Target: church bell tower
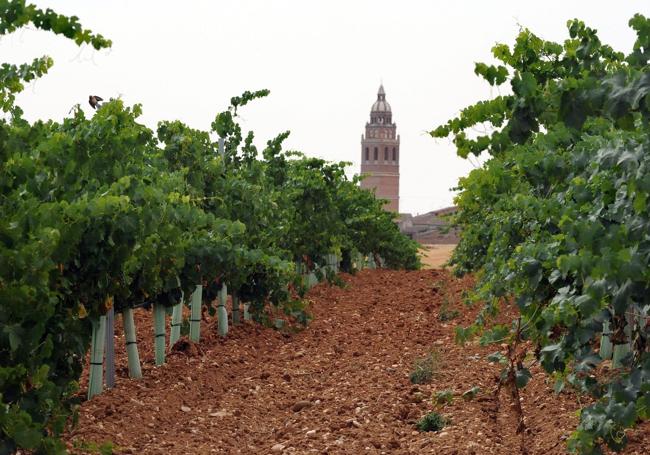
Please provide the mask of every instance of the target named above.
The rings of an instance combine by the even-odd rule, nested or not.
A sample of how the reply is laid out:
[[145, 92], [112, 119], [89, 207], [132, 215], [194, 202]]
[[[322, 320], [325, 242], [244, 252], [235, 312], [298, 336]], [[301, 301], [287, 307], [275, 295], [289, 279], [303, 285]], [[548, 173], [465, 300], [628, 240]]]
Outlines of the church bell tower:
[[379, 88], [376, 101], [372, 106], [370, 114], [370, 122], [366, 122], [365, 133], [361, 138], [361, 174], [366, 176], [361, 183], [361, 188], [374, 189], [377, 198], [388, 200], [384, 208], [390, 211], [399, 212], [399, 151], [400, 137], [396, 133], [396, 125], [392, 120], [392, 114], [390, 106], [386, 99], [383, 83]]

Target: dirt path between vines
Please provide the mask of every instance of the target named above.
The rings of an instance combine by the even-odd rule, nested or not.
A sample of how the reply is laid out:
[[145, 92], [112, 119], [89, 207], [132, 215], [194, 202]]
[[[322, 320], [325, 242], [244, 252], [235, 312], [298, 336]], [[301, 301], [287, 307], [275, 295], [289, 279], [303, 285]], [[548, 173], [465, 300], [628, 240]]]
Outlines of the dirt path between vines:
[[454, 244], [426, 244], [421, 246], [422, 259], [421, 257], [423, 268], [428, 269], [441, 269], [444, 265], [450, 258], [456, 245]]
[[[290, 336], [249, 323], [231, 329], [227, 339], [218, 338], [213, 320], [203, 326], [202, 343], [183, 352], [171, 353], [165, 366], [153, 367], [151, 315], [142, 309], [137, 315], [144, 379], [138, 381], [127, 379], [123, 336], [116, 337], [118, 376], [117, 387], [81, 405], [79, 425], [68, 437], [68, 444], [77, 453], [88, 453], [78, 448], [111, 440], [115, 453], [162, 454], [291, 454], [517, 454], [524, 448], [531, 454], [565, 453], [564, 441], [577, 424], [578, 398], [572, 394], [555, 395], [542, 374], [536, 374], [521, 396], [527, 429], [523, 435], [516, 432], [517, 419], [511, 397], [504, 391], [495, 399], [494, 392], [499, 368], [484, 358], [499, 347], [483, 348], [475, 344], [462, 347], [453, 342], [454, 326], [471, 322], [476, 311], [463, 306], [461, 295], [471, 284], [469, 279], [457, 280], [444, 270], [428, 270], [413, 272], [366, 270], [354, 276], [344, 275], [346, 289], [320, 284], [308, 294], [314, 319], [306, 329]], [[452, 422], [439, 432], [419, 433], [414, 422], [433, 409], [432, 394], [446, 389], [454, 392], [452, 404], [436, 408]], [[414, 385], [408, 380], [415, 360], [434, 351], [436, 374], [430, 384]], [[647, 425], [630, 433], [632, 445], [625, 453], [643, 453], [649, 429]], [[464, 401], [460, 394], [475, 386], [481, 388], [474, 400]], [[455, 310], [461, 314], [450, 322], [441, 322], [438, 315]]]

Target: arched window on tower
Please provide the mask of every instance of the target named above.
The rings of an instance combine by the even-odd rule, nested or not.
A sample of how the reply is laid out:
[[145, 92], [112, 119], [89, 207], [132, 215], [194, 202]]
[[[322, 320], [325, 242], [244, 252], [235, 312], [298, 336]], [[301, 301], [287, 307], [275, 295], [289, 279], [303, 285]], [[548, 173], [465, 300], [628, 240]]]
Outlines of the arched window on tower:
[[389, 151], [388, 147], [385, 147], [384, 154], [384, 161], [388, 161], [389, 157]]
[[392, 152], [392, 159], [393, 161], [397, 161], [397, 158], [396, 149], [397, 148], [393, 147]]
[[374, 147], [374, 161], [377, 161], [378, 159], [378, 148], [376, 147]]
[[365, 160], [368, 161], [369, 161], [370, 157], [369, 156], [369, 147], [366, 147], [365, 150]]

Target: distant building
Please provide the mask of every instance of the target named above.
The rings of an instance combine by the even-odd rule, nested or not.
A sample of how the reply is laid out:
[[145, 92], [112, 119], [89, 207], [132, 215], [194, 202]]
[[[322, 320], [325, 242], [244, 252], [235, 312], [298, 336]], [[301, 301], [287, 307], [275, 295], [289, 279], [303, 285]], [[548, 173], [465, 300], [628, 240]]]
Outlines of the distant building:
[[370, 114], [370, 122], [366, 123], [365, 134], [361, 138], [361, 174], [367, 176], [361, 183], [361, 188], [374, 189], [377, 198], [389, 200], [384, 209], [399, 213], [399, 153], [400, 137], [396, 133], [396, 125], [392, 120], [392, 114], [390, 105], [387, 101], [383, 85], [380, 85], [376, 101], [372, 106]]
[[401, 232], [422, 244], [454, 244], [458, 243], [458, 231], [450, 227], [446, 217], [456, 212], [457, 207], [453, 206], [414, 216], [410, 214], [401, 214], [398, 220], [398, 224]]

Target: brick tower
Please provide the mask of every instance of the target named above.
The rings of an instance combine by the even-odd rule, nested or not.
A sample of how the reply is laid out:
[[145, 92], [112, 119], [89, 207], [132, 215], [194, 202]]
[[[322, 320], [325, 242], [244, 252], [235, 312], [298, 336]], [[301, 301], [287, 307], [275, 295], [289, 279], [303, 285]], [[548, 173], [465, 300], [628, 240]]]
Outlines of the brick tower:
[[361, 175], [367, 175], [361, 183], [361, 188], [374, 189], [377, 198], [389, 200], [384, 209], [399, 213], [399, 151], [400, 137], [396, 133], [396, 124], [392, 122], [392, 114], [390, 105], [386, 100], [384, 88], [380, 85], [377, 96], [377, 100], [372, 106], [370, 116], [370, 122], [366, 123], [366, 130], [361, 139], [362, 150], [361, 165]]

